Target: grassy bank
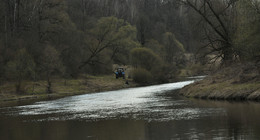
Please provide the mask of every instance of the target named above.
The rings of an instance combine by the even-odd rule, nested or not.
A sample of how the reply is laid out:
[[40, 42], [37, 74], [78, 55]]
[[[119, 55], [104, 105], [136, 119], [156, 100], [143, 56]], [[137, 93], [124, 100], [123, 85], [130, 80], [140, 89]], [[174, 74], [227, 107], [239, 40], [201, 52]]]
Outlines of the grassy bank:
[[97, 92], [114, 90], [138, 86], [136, 83], [132, 82], [132, 80], [127, 80], [129, 81], [129, 85], [124, 84], [127, 82], [123, 79], [117, 79], [112, 75], [107, 75], [103, 76], [82, 76], [81, 78], [75, 79], [61, 79], [59, 78], [53, 79], [52, 87], [53, 93], [49, 94], [46, 93], [46, 88], [47, 84], [46, 81], [42, 81], [32, 82], [31, 81], [23, 82], [23, 86], [24, 92], [23, 94], [16, 94], [15, 91], [15, 83], [12, 82], [6, 83], [0, 86], [0, 106], [6, 106], [10, 104], [22, 104], [28, 102], [33, 102], [37, 101], [55, 99], [64, 97], [69, 96], [90, 93]]
[[249, 63], [245, 64], [236, 64], [228, 67], [222, 68], [221, 68], [215, 73], [209, 76], [203, 80], [196, 82], [183, 88], [180, 92], [183, 95], [187, 97], [199, 98], [206, 99], [229, 100], [255, 100], [259, 101], [260, 99], [260, 73], [259, 64]]

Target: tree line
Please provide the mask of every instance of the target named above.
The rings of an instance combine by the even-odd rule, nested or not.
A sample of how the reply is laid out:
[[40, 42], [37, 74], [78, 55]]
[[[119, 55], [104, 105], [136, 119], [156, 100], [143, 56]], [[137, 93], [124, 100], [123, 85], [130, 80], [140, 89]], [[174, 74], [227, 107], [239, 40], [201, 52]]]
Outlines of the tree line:
[[206, 0], [104, 0], [2, 0], [0, 3], [0, 80], [2, 84], [8, 81], [12, 81], [16, 82], [16, 92], [22, 92], [21, 84], [25, 80], [47, 80], [47, 92], [51, 93], [51, 80], [53, 76], [68, 78], [76, 78], [81, 74], [107, 74], [112, 72], [111, 68], [113, 64], [127, 65], [131, 64], [140, 71], [135, 73], [146, 73], [147, 77], [145, 82], [151, 80], [151, 75], [155, 75], [152, 80], [163, 81], [175, 73], [178, 68], [185, 67], [185, 57], [184, 53], [196, 53], [204, 57], [207, 54], [214, 54], [214, 58], [222, 58], [225, 62], [236, 59], [248, 61], [249, 60], [259, 59], [259, 40], [260, 34], [259, 25], [259, 1], [255, 0], [222, 0], [218, 1]]

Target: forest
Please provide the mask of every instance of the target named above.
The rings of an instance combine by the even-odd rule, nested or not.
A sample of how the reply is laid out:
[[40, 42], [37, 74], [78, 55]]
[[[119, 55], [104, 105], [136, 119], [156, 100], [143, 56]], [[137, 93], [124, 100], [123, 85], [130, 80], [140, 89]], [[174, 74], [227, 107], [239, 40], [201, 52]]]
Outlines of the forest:
[[25, 81], [46, 81], [46, 92], [52, 93], [52, 82], [54, 78], [67, 79], [76, 79], [84, 75], [102, 75], [113, 74], [113, 65], [128, 66], [133, 66], [132, 77], [138, 82], [145, 83], [154, 82], [163, 83], [179, 75], [183, 69], [190, 69], [196, 71], [193, 75], [198, 74], [205, 69], [206, 66], [210, 67], [216, 63], [223, 65], [227, 65], [239, 62], [250, 62], [259, 64], [260, 58], [260, 0], [0, 0], [0, 86], [9, 83], [15, 83], [15, 91], [20, 94], [25, 92]]

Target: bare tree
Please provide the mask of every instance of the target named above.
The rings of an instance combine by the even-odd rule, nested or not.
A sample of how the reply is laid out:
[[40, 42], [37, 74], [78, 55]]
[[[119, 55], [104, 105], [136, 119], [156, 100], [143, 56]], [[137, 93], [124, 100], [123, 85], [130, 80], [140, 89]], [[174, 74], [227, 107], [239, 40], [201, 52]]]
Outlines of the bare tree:
[[215, 53], [218, 53], [217, 58], [221, 57], [224, 62], [231, 61], [235, 55], [235, 52], [233, 48], [232, 39], [233, 27], [232, 20], [232, 15], [233, 9], [237, 0], [224, 0], [220, 1], [204, 0], [183, 0], [182, 3], [183, 4], [191, 8], [198, 14], [199, 14], [206, 25], [204, 29], [205, 31], [205, 40], [206, 38], [208, 43], [202, 48], [209, 48], [209, 52], [205, 54]]

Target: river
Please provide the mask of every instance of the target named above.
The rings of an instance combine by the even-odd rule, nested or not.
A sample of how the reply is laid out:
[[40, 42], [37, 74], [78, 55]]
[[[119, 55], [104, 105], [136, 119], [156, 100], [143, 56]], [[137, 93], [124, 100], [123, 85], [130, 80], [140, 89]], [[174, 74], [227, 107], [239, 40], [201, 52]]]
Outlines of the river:
[[10, 107], [4, 107], [0, 108], [0, 140], [158, 140], [193, 139], [225, 139], [229, 140], [244, 139], [260, 139], [260, 104], [255, 102], [239, 102], [213, 101], [190, 99], [184, 97], [178, 96], [178, 90], [184, 86], [194, 82], [192, 79], [188, 81], [166, 84], [144, 87], [125, 89], [121, 90], [97, 93], [68, 97], [56, 100], [36, 102], [34, 104]]

